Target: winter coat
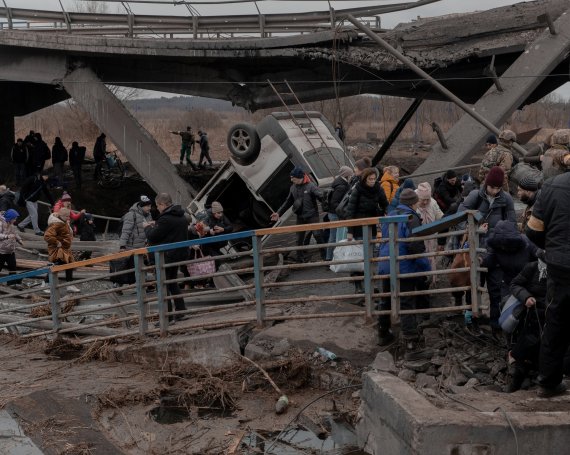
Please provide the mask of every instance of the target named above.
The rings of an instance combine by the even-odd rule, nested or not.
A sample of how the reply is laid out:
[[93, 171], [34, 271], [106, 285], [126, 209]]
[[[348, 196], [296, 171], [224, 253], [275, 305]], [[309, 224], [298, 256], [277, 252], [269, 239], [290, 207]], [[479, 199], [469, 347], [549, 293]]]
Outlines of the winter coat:
[[322, 192], [306, 175], [303, 183], [299, 185], [295, 184], [291, 185], [288, 197], [277, 211], [280, 216], [292, 206], [293, 206], [293, 211], [301, 220], [308, 220], [312, 218], [318, 217], [319, 212], [318, 210], [317, 199], [322, 200]]
[[143, 223], [152, 221], [151, 213], [145, 213], [142, 207], [138, 206], [138, 202], [133, 204], [127, 213], [122, 217], [123, 223], [119, 244], [121, 248], [133, 249], [145, 247], [147, 239]]
[[54, 205], [54, 201], [47, 187], [46, 183], [41, 176], [34, 175], [27, 178], [24, 182], [20, 190], [21, 196], [25, 201], [37, 202], [40, 197], [40, 193], [43, 192], [50, 204], [50, 205]]
[[60, 163], [65, 163], [68, 159], [68, 152], [66, 148], [61, 144], [57, 143], [53, 145], [52, 150], [52, 162], [53, 164]]
[[[540, 279], [540, 275], [537, 260], [525, 265], [521, 272], [512, 280], [510, 290], [512, 295], [523, 304], [523, 310], [519, 317], [519, 322], [512, 337], [517, 340], [511, 351], [512, 356], [518, 361], [526, 361], [537, 367], [539, 356], [541, 332], [545, 322], [546, 297], [547, 289], [547, 278]], [[534, 297], [536, 301], [535, 307], [527, 308], [524, 304], [529, 297]]]
[[398, 206], [400, 203], [400, 196], [402, 191], [407, 188], [415, 190], [416, 188], [414, 183], [413, 180], [409, 179], [405, 179], [403, 184], [397, 188], [394, 196], [390, 202], [386, 211], [386, 212], [390, 212], [395, 210]]
[[384, 192], [388, 202], [391, 202], [395, 195], [399, 187], [399, 182], [397, 179], [387, 172], [384, 172], [380, 181], [380, 184]]
[[481, 188], [472, 190], [460, 205], [457, 212], [468, 210], [475, 210], [479, 211], [482, 217], [481, 223], [488, 223], [489, 227], [489, 234], [499, 221], [506, 220], [516, 222], [516, 214], [514, 209], [514, 205], [512, 197], [504, 191], [500, 191], [494, 199], [490, 203], [487, 196], [484, 184]]
[[19, 164], [26, 163], [28, 160], [28, 150], [25, 144], [22, 144], [22, 146], [19, 146], [16, 142], [12, 148], [11, 155], [11, 161], [15, 164]]
[[[348, 219], [354, 219], [376, 217], [384, 215], [388, 205], [388, 201], [383, 189], [377, 181], [372, 188], [368, 186], [360, 180], [356, 184], [350, 196], [347, 206], [347, 211]], [[348, 227], [348, 232], [357, 238], [362, 237], [362, 230], [361, 226]], [[373, 236], [376, 236], [376, 225], [372, 225]]]
[[103, 161], [105, 159], [106, 151], [106, 142], [105, 137], [100, 135], [96, 140], [93, 150], [93, 158], [96, 163], [99, 162]]
[[[420, 206], [416, 209], [422, 220], [422, 224], [428, 224], [440, 219], [444, 216], [444, 215], [437, 203], [432, 197], [430, 203], [427, 207], [424, 208]], [[438, 239], [429, 239], [424, 241], [426, 248], [426, 252], [433, 252], [437, 251]], [[436, 269], [436, 257], [429, 258], [431, 265], [431, 269], [434, 270]], [[435, 282], [436, 276], [433, 277]]]
[[[156, 245], [174, 243], [188, 240], [188, 222], [185, 216], [185, 212], [180, 205], [172, 205], [163, 211], [158, 217], [154, 226], [146, 226], [145, 232], [148, 242], [152, 245]], [[188, 247], [165, 251], [165, 261], [168, 263], [186, 260], [188, 255]]]
[[229, 219], [224, 215], [219, 219], [215, 218], [213, 214], [211, 209], [208, 209], [206, 213], [207, 213], [207, 217], [204, 222], [208, 227], [213, 228], [217, 226], [223, 228], [224, 230], [222, 234], [230, 234], [233, 230], [233, 226]]
[[[74, 222], [76, 222], [80, 220], [82, 216], [82, 213], [74, 210], [70, 210], [70, 220]], [[59, 213], [60, 210], [63, 206], [63, 201], [60, 199], [54, 204], [53, 209], [53, 213]]]
[[[20, 236], [15, 226], [5, 220], [3, 216], [0, 216], [0, 254], [11, 254], [15, 253], [15, 250], [18, 243], [22, 241]], [[14, 235], [14, 238], [8, 238], [12, 235]]]
[[[411, 232], [415, 228], [421, 226], [422, 223], [419, 214], [410, 207], [406, 205], [400, 204], [395, 211], [390, 212], [389, 215], [411, 215], [411, 219], [406, 222], [402, 222], [398, 223], [398, 238], [408, 238], [412, 236]], [[414, 273], [432, 270], [428, 258], [418, 258], [416, 259], [407, 259], [399, 261], [399, 273]], [[398, 242], [398, 252], [399, 256], [425, 253], [426, 249], [424, 241], [419, 240], [412, 242]], [[378, 270], [379, 274], [390, 274], [390, 265], [389, 260], [384, 260], [379, 263]], [[380, 257], [389, 257], [390, 255], [388, 242], [381, 244], [379, 253]], [[389, 238], [389, 223], [382, 223], [382, 238]]]
[[330, 213], [336, 213], [336, 209], [346, 193], [350, 187], [348, 181], [341, 176], [337, 176], [334, 180], [331, 186], [332, 192], [330, 199]]
[[96, 237], [95, 232], [96, 226], [94, 222], [90, 223], [83, 217], [80, 223], [79, 235], [80, 241], [96, 241]]
[[563, 279], [567, 279], [570, 271], [570, 172], [549, 179], [543, 184], [540, 194], [533, 207], [532, 216], [544, 223], [544, 231], [534, 231], [527, 228], [526, 232], [530, 239], [540, 247], [544, 246], [546, 253], [546, 262], [549, 267], [549, 274], [558, 276]]
[[503, 144], [499, 144], [484, 155], [478, 175], [479, 180], [484, 186], [485, 179], [491, 168], [497, 166], [502, 168], [504, 172], [504, 177], [503, 190], [508, 191], [508, 176], [511, 170], [513, 163], [513, 156], [510, 148]]
[[[57, 261], [64, 263], [69, 263], [74, 262], [71, 246], [73, 238], [73, 233], [69, 224], [58, 218], [55, 214], [51, 214], [48, 219], [48, 226], [44, 234], [44, 239], [47, 243], [48, 257], [49, 261], [54, 263]], [[58, 242], [62, 243], [60, 247], [56, 246]]]
[[210, 148], [208, 138], [206, 133], [203, 133], [199, 135], [199, 144], [202, 152], [208, 152]]
[[32, 162], [35, 166], [39, 167], [43, 167], [45, 161], [51, 158], [51, 153], [48, 145], [44, 141], [40, 139], [36, 139], [36, 141], [34, 145], [33, 152], [30, 152]]
[[86, 148], [82, 146], [78, 147], [72, 147], [69, 152], [69, 160], [70, 166], [81, 166], [83, 163], [85, 158]]
[[512, 222], [500, 222], [490, 234], [487, 239], [487, 254], [484, 256], [482, 266], [489, 268], [490, 274], [495, 268], [500, 267], [503, 272], [503, 280], [508, 287], [514, 277], [519, 274], [526, 264], [536, 260], [536, 253], [537, 247], [531, 243], [529, 239], [518, 231], [516, 223]]
[[4, 212], [10, 209], [16, 209], [15, 200], [15, 193], [9, 190], [6, 190], [0, 197], [0, 212]]
[[445, 177], [442, 182], [439, 184], [435, 190], [437, 197], [438, 203], [441, 210], [445, 211], [449, 210], [451, 206], [460, 201], [462, 193], [461, 181], [458, 178], [455, 185], [451, 185]]

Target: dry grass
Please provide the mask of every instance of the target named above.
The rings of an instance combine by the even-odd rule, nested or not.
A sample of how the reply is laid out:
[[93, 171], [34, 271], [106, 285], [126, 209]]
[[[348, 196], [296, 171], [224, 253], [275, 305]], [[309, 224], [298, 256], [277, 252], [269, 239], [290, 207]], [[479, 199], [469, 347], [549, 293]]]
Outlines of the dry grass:
[[[49, 302], [44, 305], [38, 306], [31, 309], [30, 314], [31, 317], [36, 318], [52, 315], [51, 306]], [[66, 314], [72, 311], [75, 306], [79, 304], [79, 299], [73, 299], [65, 302], [61, 309], [61, 314]], [[36, 303], [33, 298], [32, 296], [32, 303]]]

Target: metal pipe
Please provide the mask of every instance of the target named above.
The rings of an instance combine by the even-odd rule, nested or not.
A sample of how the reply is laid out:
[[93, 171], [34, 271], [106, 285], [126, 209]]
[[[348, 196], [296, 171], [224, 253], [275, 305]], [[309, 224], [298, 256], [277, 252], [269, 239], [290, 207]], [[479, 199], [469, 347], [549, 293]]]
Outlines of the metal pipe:
[[[464, 102], [449, 90], [431, 76], [416, 65], [410, 60], [387, 42], [378, 36], [369, 28], [362, 24], [352, 15], [348, 14], [345, 18], [393, 56], [414, 72], [427, 81], [436, 89], [441, 93], [448, 98], [474, 119], [496, 135], [500, 135], [500, 131], [496, 126], [474, 110], [475, 109]], [[517, 143], [513, 143], [513, 148], [519, 152], [524, 157], [528, 151]]]

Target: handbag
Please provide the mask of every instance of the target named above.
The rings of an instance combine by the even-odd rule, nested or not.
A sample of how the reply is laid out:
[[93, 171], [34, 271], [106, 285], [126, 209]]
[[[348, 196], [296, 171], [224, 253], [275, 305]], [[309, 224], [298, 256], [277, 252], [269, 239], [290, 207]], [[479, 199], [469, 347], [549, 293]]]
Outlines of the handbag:
[[518, 324], [520, 316], [524, 309], [524, 307], [522, 303], [511, 294], [506, 300], [501, 310], [501, 313], [499, 319], [499, 324], [503, 331], [509, 334], [513, 332]]
[[[215, 260], [211, 259], [206, 261], [194, 262], [187, 264], [187, 268], [189, 275], [194, 277], [207, 275], [215, 273], [216, 269]], [[212, 256], [204, 256], [204, 255], [201, 249], [198, 249], [196, 255], [196, 259], [210, 257]]]
[[[127, 256], [129, 257], [120, 258], [109, 261], [110, 273], [113, 273], [131, 269], [135, 268], [134, 267], [134, 256]], [[136, 276], [134, 270], [131, 272], [122, 274], [110, 277], [111, 282], [116, 284], [125, 285], [132, 284], [136, 282]]]
[[332, 264], [329, 266], [331, 271], [335, 273], [352, 273], [357, 272], [364, 273], [363, 252], [363, 244], [354, 244], [353, 242], [346, 240], [341, 240], [342, 245], [335, 247], [333, 254], [333, 261], [340, 261], [353, 260], [358, 262], [339, 264]]

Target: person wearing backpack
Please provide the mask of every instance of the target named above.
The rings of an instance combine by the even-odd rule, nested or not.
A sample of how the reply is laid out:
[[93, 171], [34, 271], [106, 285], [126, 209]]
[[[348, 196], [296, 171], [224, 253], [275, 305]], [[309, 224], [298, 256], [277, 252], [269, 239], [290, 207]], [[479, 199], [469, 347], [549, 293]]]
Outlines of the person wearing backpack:
[[[384, 192], [378, 181], [377, 174], [374, 168], [367, 168], [362, 173], [359, 180], [351, 193], [347, 206], [347, 219], [354, 219], [376, 217], [384, 215], [388, 205], [388, 201]], [[363, 237], [361, 226], [352, 226], [348, 228], [347, 240], [361, 240]], [[363, 293], [362, 281], [360, 279], [354, 282], [355, 288], [355, 293]], [[371, 238], [376, 239], [376, 223], [371, 226]], [[350, 276], [361, 276], [364, 274], [358, 273], [354, 273]]]
[[122, 218], [122, 224], [119, 244], [121, 249], [125, 249], [130, 250], [144, 247], [147, 240], [143, 224], [148, 223], [152, 223], [152, 218], [150, 213], [152, 201], [146, 196], [142, 195], [139, 201], [133, 204], [128, 211]]
[[[293, 212], [297, 217], [297, 225], [311, 224], [319, 222], [319, 213], [317, 200], [322, 201], [323, 196], [322, 192], [310, 179], [301, 167], [296, 167], [290, 172], [290, 177], [292, 184], [287, 198], [278, 210], [271, 214], [271, 221], [278, 221], [280, 217], [292, 206]], [[320, 228], [309, 232], [303, 231], [298, 232], [296, 246], [308, 245], [310, 241], [310, 232], [315, 238], [317, 244], [322, 244], [324, 241]], [[298, 250], [296, 262], [307, 262], [307, 250]], [[322, 259], [325, 260], [325, 249], [320, 250]]]
[[[336, 210], [341, 201], [350, 188], [349, 183], [355, 173], [349, 166], [340, 166], [339, 173], [335, 178], [331, 186], [331, 190], [329, 194], [328, 205], [328, 218], [330, 222], [339, 220]], [[337, 229], [332, 227], [329, 231], [328, 243], [334, 243], [339, 241], [341, 239], [337, 239]], [[329, 261], [333, 258], [334, 247], [327, 247], [326, 260]]]

